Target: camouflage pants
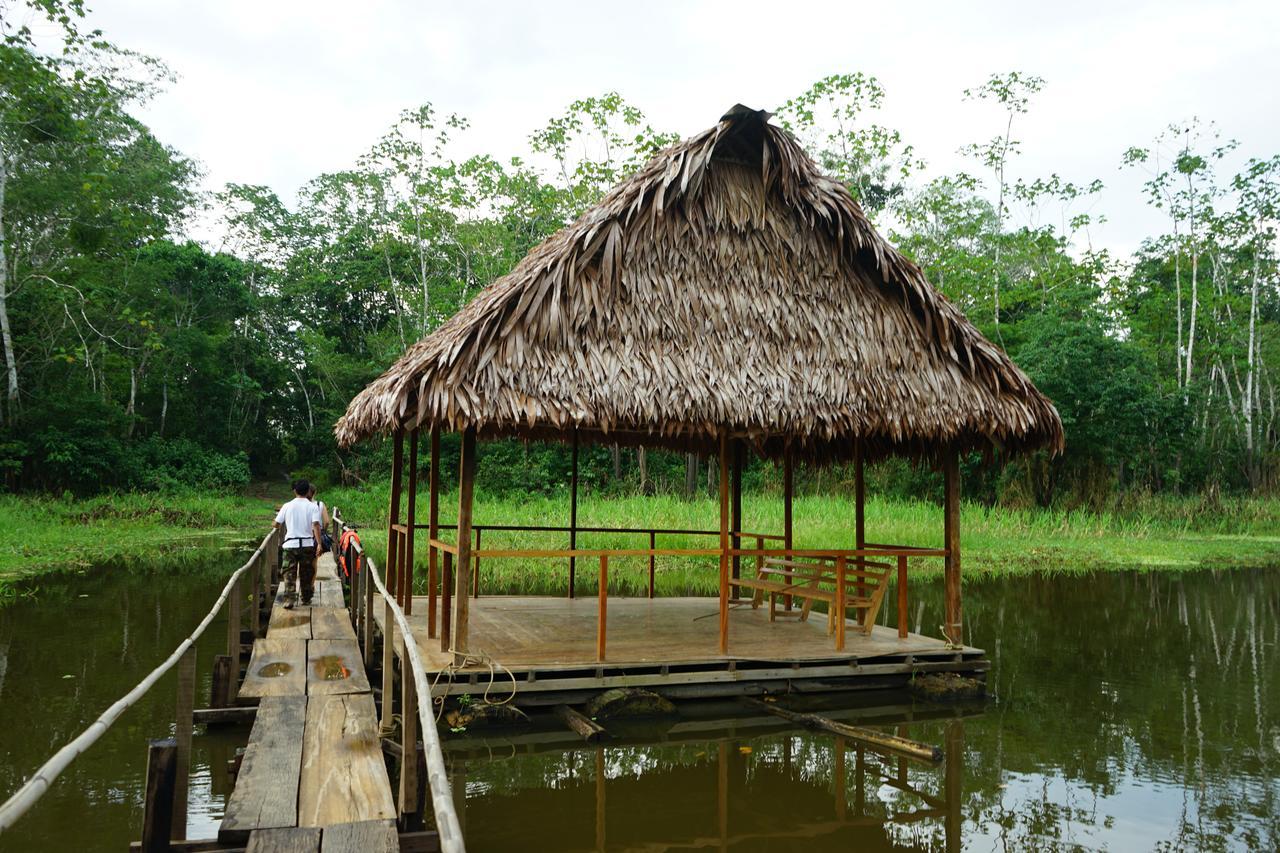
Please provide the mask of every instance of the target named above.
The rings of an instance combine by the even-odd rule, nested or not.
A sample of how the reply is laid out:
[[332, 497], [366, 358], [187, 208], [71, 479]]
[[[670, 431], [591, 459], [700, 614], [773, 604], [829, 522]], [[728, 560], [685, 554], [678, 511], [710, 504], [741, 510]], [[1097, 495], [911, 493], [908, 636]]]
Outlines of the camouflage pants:
[[295, 579], [300, 579], [301, 600], [304, 605], [310, 605], [314, 592], [316, 573], [316, 555], [314, 546], [309, 547], [285, 550], [286, 560], [286, 565], [283, 582], [290, 601], [294, 599], [294, 587]]

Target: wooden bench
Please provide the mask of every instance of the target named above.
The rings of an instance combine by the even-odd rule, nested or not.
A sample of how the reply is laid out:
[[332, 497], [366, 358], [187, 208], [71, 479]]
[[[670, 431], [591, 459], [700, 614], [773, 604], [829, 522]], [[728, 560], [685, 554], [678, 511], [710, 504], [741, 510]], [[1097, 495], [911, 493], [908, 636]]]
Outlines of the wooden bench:
[[[804, 601], [797, 617], [806, 622], [814, 601], [822, 601], [828, 604], [828, 634], [835, 633], [835, 603], [836, 567], [834, 557], [802, 558], [768, 558], [761, 564], [756, 577], [741, 577], [732, 584], [755, 590], [752, 602], [753, 609], [760, 608], [765, 595], [769, 595], [769, 619], [774, 622], [778, 616], [777, 600], [780, 595], [794, 597]], [[866, 560], [860, 565], [851, 558], [845, 569], [845, 607], [857, 612], [861, 633], [870, 634], [886, 591], [892, 564]]]

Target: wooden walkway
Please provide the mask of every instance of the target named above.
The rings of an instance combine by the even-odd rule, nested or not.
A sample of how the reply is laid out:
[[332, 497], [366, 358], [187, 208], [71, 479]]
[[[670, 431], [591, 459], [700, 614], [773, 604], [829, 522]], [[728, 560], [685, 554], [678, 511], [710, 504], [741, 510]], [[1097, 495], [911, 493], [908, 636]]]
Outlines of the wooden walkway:
[[266, 638], [256, 640], [238, 698], [241, 703], [259, 706], [243, 761], [217, 837], [221, 843], [247, 844], [248, 852], [284, 851], [336, 853], [340, 851], [398, 851], [394, 800], [381, 748], [374, 702], [331, 555], [325, 554], [319, 561], [316, 594], [310, 607], [283, 608], [283, 587], [272, 606]]

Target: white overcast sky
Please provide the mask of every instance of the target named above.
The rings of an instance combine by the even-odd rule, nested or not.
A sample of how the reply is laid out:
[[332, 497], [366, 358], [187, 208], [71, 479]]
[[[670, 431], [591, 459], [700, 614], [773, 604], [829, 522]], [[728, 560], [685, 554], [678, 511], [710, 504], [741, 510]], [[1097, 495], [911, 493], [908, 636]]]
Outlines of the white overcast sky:
[[527, 152], [527, 135], [576, 98], [615, 89], [646, 112], [654, 126], [688, 135], [711, 125], [734, 102], [770, 109], [829, 73], [860, 71], [876, 75], [888, 92], [881, 121], [900, 130], [928, 161], [930, 176], [964, 167], [956, 148], [999, 133], [1003, 120], [993, 109], [962, 101], [962, 90], [996, 71], [1019, 70], [1044, 76], [1048, 84], [1015, 130], [1024, 150], [1011, 172], [1029, 179], [1055, 171], [1074, 182], [1100, 178], [1109, 188], [1093, 209], [1111, 221], [1093, 232], [1094, 242], [1125, 254], [1164, 224], [1141, 198], [1141, 176], [1118, 168], [1123, 150], [1149, 141], [1169, 122], [1199, 116], [1242, 143], [1239, 158], [1280, 154], [1280, 2], [910, 2], [582, 2], [284, 2], [280, 0], [91, 0], [91, 22], [116, 44], [158, 56], [180, 76], [176, 84], [141, 112], [160, 138], [203, 163], [211, 190], [229, 181], [268, 184], [288, 200], [311, 176], [349, 166], [405, 108], [430, 100], [440, 112], [459, 112], [472, 121], [467, 150], [505, 158]]

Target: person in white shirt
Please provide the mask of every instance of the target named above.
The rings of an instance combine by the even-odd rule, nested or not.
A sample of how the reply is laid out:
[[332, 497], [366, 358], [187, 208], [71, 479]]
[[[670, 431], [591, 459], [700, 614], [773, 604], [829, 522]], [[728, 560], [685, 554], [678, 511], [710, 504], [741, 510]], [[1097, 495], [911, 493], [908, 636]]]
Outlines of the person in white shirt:
[[285, 534], [282, 546], [287, 557], [285, 577], [286, 594], [285, 609], [292, 609], [298, 598], [293, 585], [296, 577], [299, 583], [302, 605], [310, 605], [314, 590], [317, 558], [321, 552], [321, 528], [322, 518], [319, 506], [307, 498], [312, 486], [307, 480], [301, 479], [293, 483], [295, 498], [282, 506], [275, 519], [274, 528], [285, 527]]

